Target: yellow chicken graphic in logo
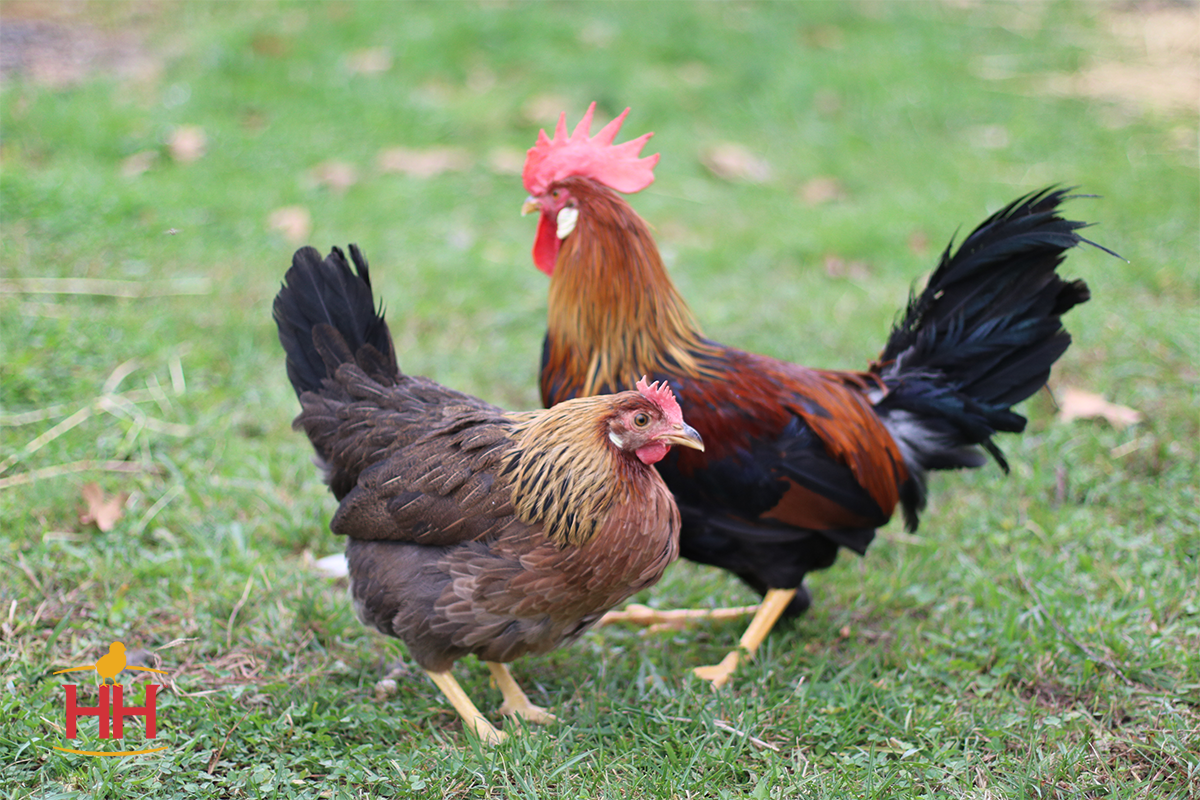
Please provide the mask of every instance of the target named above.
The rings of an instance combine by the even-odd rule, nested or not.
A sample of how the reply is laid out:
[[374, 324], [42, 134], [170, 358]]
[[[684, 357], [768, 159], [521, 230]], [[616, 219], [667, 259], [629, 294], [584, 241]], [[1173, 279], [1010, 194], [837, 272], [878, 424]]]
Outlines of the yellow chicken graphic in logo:
[[117, 676], [127, 668], [135, 670], [166, 674], [163, 670], [141, 667], [127, 667], [126, 648], [123, 643], [117, 641], [111, 643], [109, 652], [98, 659], [96, 663], [66, 669], [55, 672], [55, 675], [74, 671], [95, 670], [101, 678], [100, 684], [103, 685], [110, 678], [115, 686], [117, 682]]

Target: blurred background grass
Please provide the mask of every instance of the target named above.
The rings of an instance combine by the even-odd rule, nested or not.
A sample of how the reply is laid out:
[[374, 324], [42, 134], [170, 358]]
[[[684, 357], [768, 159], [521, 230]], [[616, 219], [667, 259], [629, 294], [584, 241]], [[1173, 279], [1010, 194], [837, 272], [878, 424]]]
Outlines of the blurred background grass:
[[[1196, 792], [1200, 541], [1196, 531], [1198, 244], [1196, 8], [1192, 5], [1060, 3], [6, 3], [0, 4], [3, 68], [0, 102], [0, 592], [9, 683], [38, 687], [43, 718], [61, 714], [46, 672], [96, 656], [113, 638], [155, 650], [180, 637], [194, 640], [160, 653], [179, 681], [164, 713], [185, 757], [122, 768], [63, 761], [28, 743], [62, 736], [23, 709], [2, 735], [10, 784], [118, 795], [118, 779], [167, 795], [204, 773], [203, 790], [247, 795], [263, 775], [303, 793], [323, 774], [334, 792], [581, 796], [826, 796], [1059, 792], [1116, 778], [1128, 797]], [[1071, 202], [1068, 214], [1099, 223], [1089, 234], [1128, 260], [1078, 250], [1064, 272], [1087, 279], [1095, 298], [1067, 319], [1075, 340], [1051, 384], [1084, 388], [1143, 412], [1143, 423], [1120, 431], [1101, 421], [1060, 424], [1047, 394], [1027, 403], [1031, 431], [1004, 443], [1015, 472], [940, 476], [918, 540], [889, 528], [867, 557], [813, 578], [817, 607], [772, 645], [726, 698], [698, 693], [683, 671], [718, 654], [737, 637], [737, 625], [648, 637], [606, 628], [576, 647], [519, 665], [566, 721], [487, 761], [457, 754], [463, 736], [430, 686], [412, 677], [397, 700], [375, 705], [372, 684], [401, 651], [358, 628], [338, 588], [313, 573], [310, 559], [340, 549], [326, 525], [333, 506], [290, 423], [295, 410], [269, 308], [295, 246], [358, 243], [367, 251], [404, 368], [508, 407], [534, 407], [547, 282], [529, 260], [535, 221], [519, 218], [523, 150], [565, 110], [572, 125], [593, 99], [605, 120], [632, 105], [623, 140], [654, 129], [647, 153], [662, 152], [656, 183], [631, 202], [652, 223], [679, 288], [715, 339], [820, 367], [859, 368], [878, 352], [894, 313], [946, 243], [1019, 194], [1059, 182], [1102, 197]], [[682, 564], [649, 596], [660, 605], [751, 601], [735, 580]], [[79, 523], [82, 483], [132, 495], [111, 532]], [[751, 727], [778, 752], [702, 727], [718, 717]], [[279, 734], [307, 708], [302, 733]], [[459, 668], [487, 696], [475, 667]], [[405, 758], [377, 748], [402, 741]], [[546, 778], [545, 763], [571, 766]]]

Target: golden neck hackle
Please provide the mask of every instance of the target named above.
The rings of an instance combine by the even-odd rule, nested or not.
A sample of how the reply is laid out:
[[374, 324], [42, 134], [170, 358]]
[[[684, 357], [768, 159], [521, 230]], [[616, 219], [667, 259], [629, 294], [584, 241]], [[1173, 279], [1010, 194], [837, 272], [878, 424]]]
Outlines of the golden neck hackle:
[[702, 370], [695, 356], [707, 346], [692, 313], [671, 282], [646, 223], [615, 194], [589, 181], [588, 191], [572, 189], [580, 199], [580, 213], [576, 228], [562, 243], [549, 289], [548, 331], [551, 361], [567, 374], [587, 376], [576, 393], [581, 396], [630, 388], [644, 374], [653, 374], [659, 364], [673, 362], [672, 371], [695, 376]]
[[[519, 518], [531, 524], [541, 524], [547, 537], [561, 546], [584, 546], [596, 533], [614, 508], [628, 502], [639, 480], [646, 480], [650, 474], [636, 459], [622, 455], [608, 439], [608, 424], [613, 403], [610, 397], [585, 397], [566, 401], [543, 411], [510, 413], [508, 417], [516, 423], [512, 433], [515, 447], [509, 455], [505, 473], [512, 476], [514, 507]], [[606, 481], [596, 482], [594, 476], [610, 476]], [[595, 420], [592, 424], [580, 424], [583, 419]]]

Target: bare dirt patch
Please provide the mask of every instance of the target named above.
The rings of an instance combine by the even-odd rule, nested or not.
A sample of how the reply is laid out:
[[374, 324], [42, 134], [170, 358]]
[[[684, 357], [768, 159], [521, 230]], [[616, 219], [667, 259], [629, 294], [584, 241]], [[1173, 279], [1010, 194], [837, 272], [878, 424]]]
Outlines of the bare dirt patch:
[[10, 2], [0, 4], [0, 83], [20, 78], [35, 85], [55, 89], [69, 88], [99, 74], [125, 79], [143, 80], [156, 77], [161, 69], [161, 60], [146, 49], [141, 29], [142, 22], [155, 11], [153, 5], [68, 2]]
[[1113, 52], [1098, 52], [1087, 66], [1074, 75], [1054, 77], [1049, 88], [1052, 92], [1110, 100], [1131, 111], [1165, 114], [1195, 114], [1200, 111], [1200, 4], [1178, 2], [1145, 2], [1101, 7], [1105, 23], [1119, 46]]

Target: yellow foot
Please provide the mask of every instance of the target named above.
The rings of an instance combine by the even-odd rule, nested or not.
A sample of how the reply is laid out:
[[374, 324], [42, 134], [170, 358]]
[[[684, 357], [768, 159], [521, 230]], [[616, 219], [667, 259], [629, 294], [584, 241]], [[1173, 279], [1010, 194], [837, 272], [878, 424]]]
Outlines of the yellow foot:
[[557, 721], [556, 717], [545, 709], [532, 704], [511, 675], [506, 664], [494, 662], [486, 662], [495, 683], [502, 693], [504, 700], [499, 713], [508, 716], [516, 716], [528, 722], [536, 724], [547, 724]]
[[496, 746], [501, 744], [508, 738], [508, 734], [498, 730], [485, 720], [480, 719], [477, 724], [473, 727], [464, 720], [464, 730], [468, 730], [486, 746]]
[[738, 666], [742, 652], [748, 658], [752, 658], [782, 613], [795, 595], [797, 590], [793, 589], [771, 589], [767, 591], [753, 619], [739, 642], [739, 649], [731, 652], [717, 665], [695, 668], [693, 673], [702, 679], [711, 681], [714, 689], [720, 689], [726, 684]]
[[523, 706], [515, 706], [505, 701], [498, 711], [505, 716], [516, 716], [530, 723], [543, 725], [557, 722], [558, 718], [546, 709], [528, 702]]
[[427, 674], [459, 714], [463, 722], [464, 730], [474, 734], [484, 745], [493, 746], [502, 743], [507, 737], [488, 722], [474, 705], [450, 672], [438, 672], [426, 670]]
[[740, 655], [738, 651], [732, 651], [719, 663], [715, 665], [697, 667], [693, 669], [693, 673], [700, 679], [710, 681], [714, 689], [720, 689], [725, 685], [736, 670], [740, 660]]
[[626, 623], [648, 627], [651, 631], [670, 630], [682, 630], [691, 622], [702, 620], [718, 621], [738, 618], [755, 613], [759, 606], [750, 606], [709, 609], [688, 609], [656, 610], [642, 604], [635, 603], [627, 605], [623, 611], [611, 611], [605, 614], [598, 623], [598, 626], [620, 623]]

